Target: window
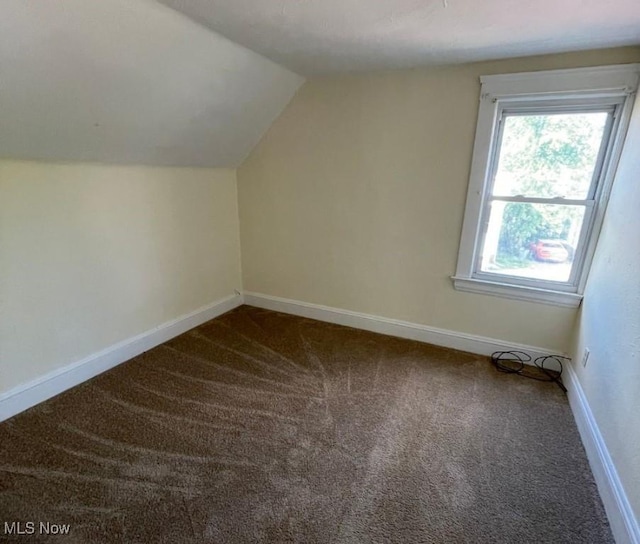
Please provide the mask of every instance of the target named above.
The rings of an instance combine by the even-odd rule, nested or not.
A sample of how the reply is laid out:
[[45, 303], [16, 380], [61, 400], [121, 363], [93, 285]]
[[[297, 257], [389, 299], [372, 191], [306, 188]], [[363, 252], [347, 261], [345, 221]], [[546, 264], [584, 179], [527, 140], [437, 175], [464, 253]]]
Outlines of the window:
[[637, 89], [640, 64], [482, 77], [479, 114], [459, 257], [454, 283], [456, 289], [574, 307], [579, 304], [632, 107], [631, 97]]

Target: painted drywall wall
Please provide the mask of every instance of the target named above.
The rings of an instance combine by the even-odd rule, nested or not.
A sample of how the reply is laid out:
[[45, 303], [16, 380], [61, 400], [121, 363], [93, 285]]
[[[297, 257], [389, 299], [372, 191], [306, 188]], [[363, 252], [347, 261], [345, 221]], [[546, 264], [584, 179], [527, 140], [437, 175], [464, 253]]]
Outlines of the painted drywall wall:
[[618, 49], [454, 66], [435, 69], [325, 78], [308, 81], [238, 171], [238, 179], [244, 290], [393, 318], [560, 351], [568, 351], [576, 310], [454, 291], [450, 278], [455, 271], [477, 117], [480, 75], [639, 61], [640, 48]]
[[[573, 365], [637, 519], [640, 519], [640, 427], [636, 416], [640, 411], [640, 246], [640, 130], [640, 99], [636, 99], [634, 111], [591, 270], [576, 328], [573, 350]], [[591, 351], [588, 360], [583, 368], [582, 361], [585, 347]]]
[[234, 170], [121, 167], [84, 164], [69, 165], [0, 161], [0, 366], [0, 394], [12, 388], [232, 294], [241, 287], [236, 183]]

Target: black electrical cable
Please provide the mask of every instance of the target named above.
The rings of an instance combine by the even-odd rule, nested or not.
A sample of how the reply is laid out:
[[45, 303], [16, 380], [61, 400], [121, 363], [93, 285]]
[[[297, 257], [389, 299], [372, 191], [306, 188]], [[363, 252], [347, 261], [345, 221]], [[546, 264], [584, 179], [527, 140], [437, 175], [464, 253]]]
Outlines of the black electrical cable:
[[[498, 371], [506, 373], [516, 374], [531, 379], [547, 382], [555, 382], [566, 394], [567, 390], [561, 380], [563, 365], [562, 361], [569, 361], [568, 357], [557, 355], [549, 355], [536, 358], [533, 363], [540, 372], [528, 370], [525, 365], [532, 361], [532, 357], [527, 353], [520, 351], [496, 351], [491, 356], [491, 361]], [[558, 365], [559, 370], [549, 369], [545, 365], [552, 361]]]

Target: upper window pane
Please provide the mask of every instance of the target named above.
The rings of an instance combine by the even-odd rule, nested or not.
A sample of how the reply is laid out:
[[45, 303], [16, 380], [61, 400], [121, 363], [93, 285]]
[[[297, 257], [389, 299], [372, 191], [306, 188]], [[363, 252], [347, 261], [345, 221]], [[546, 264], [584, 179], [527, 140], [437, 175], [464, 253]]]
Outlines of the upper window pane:
[[493, 191], [493, 196], [522, 196], [544, 198], [587, 199], [609, 114], [602, 110], [601, 112], [522, 115], [506, 115], [503, 120], [504, 127]]

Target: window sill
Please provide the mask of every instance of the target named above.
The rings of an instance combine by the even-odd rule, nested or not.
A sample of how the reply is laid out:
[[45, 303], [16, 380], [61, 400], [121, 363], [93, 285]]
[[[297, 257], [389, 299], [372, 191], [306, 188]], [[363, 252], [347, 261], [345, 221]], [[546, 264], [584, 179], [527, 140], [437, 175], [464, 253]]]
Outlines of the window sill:
[[583, 297], [579, 294], [502, 283], [476, 279], [459, 277], [452, 277], [455, 290], [475, 293], [488, 294], [505, 298], [548, 304], [572, 308], [577, 308], [580, 304]]

